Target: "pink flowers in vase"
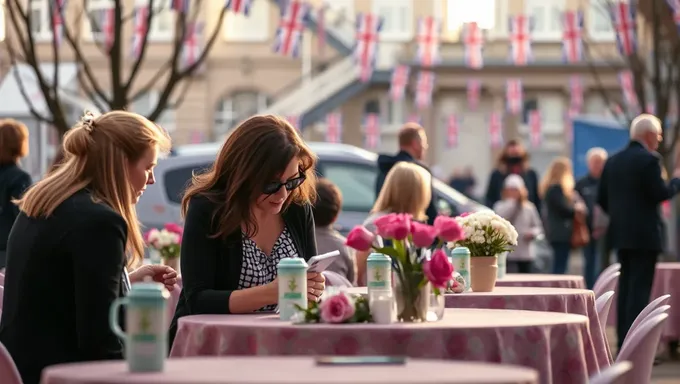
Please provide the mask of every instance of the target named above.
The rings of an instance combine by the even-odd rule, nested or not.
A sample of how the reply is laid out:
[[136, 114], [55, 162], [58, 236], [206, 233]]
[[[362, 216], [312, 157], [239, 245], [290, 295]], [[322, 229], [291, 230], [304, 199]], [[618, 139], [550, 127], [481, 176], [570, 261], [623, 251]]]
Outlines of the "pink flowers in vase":
[[163, 259], [177, 259], [180, 255], [180, 249], [183, 232], [183, 228], [175, 223], [167, 223], [161, 230], [154, 228], [145, 233], [144, 238], [146, 245], [158, 251]]

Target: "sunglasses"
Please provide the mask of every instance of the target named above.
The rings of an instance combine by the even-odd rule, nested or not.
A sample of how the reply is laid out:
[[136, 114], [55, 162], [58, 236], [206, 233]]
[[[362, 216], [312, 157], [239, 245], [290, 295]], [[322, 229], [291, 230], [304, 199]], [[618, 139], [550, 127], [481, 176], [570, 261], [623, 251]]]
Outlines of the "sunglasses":
[[268, 195], [272, 195], [278, 192], [282, 188], [280, 187], [285, 187], [288, 192], [292, 191], [299, 187], [306, 179], [306, 175], [302, 172], [300, 172], [300, 176], [286, 181], [287, 182], [273, 182], [266, 184], [263, 188], [262, 193]]

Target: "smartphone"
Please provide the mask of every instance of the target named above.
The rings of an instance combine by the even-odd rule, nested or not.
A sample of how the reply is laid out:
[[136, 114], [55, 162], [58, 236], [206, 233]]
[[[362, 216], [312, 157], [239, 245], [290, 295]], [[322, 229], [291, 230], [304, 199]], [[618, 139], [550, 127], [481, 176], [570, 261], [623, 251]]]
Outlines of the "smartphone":
[[404, 365], [406, 362], [406, 356], [321, 356], [316, 358], [316, 364], [319, 365]]
[[340, 252], [336, 250], [325, 254], [315, 256], [309, 259], [308, 264], [308, 272], [320, 273], [326, 270], [337, 258], [340, 254]]

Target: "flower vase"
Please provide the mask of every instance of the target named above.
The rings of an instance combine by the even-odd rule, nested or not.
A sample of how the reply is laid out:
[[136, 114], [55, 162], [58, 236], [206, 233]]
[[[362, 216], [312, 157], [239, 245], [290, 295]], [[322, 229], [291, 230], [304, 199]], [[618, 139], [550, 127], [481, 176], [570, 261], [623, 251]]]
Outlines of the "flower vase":
[[162, 264], [170, 267], [179, 272], [179, 257], [174, 257], [176, 258], [162, 258]]
[[422, 322], [427, 321], [427, 317], [431, 298], [431, 287], [429, 282], [420, 288], [419, 285], [423, 278], [423, 274], [415, 274], [403, 282], [401, 278], [397, 278], [394, 285], [394, 291], [397, 307], [397, 320], [404, 322]]
[[497, 257], [495, 256], [477, 256], [471, 257], [470, 262], [471, 287], [473, 292], [492, 292], [495, 286], [498, 272]]

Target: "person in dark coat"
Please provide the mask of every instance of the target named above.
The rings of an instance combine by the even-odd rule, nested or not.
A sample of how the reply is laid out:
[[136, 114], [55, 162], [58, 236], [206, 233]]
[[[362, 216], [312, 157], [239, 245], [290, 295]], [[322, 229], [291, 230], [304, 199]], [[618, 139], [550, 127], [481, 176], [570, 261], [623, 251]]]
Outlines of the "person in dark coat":
[[541, 208], [541, 204], [538, 191], [539, 180], [536, 171], [529, 167], [529, 157], [524, 147], [516, 140], [509, 140], [506, 144], [502, 152], [499, 157], [496, 169], [491, 173], [487, 188], [484, 202], [486, 206], [493, 207], [495, 203], [501, 200], [501, 195], [505, 178], [510, 174], [518, 174], [523, 178], [528, 194], [528, 200], [532, 202], [540, 212]]
[[609, 229], [613, 248], [617, 250], [618, 257], [621, 267], [618, 287], [617, 318], [618, 345], [620, 349], [628, 331], [637, 316], [649, 302], [658, 255], [663, 248], [663, 231], [660, 204], [676, 195], [680, 190], [680, 168], [675, 169], [672, 179], [667, 183], [662, 178], [662, 160], [656, 151], [662, 138], [662, 131], [660, 119], [646, 113], [634, 118], [630, 128], [631, 141], [627, 147], [612, 156], [605, 164], [598, 191], [598, 204], [610, 216]]
[[[416, 163], [432, 174], [429, 168], [423, 163], [428, 147], [427, 137], [424, 128], [416, 123], [411, 122], [404, 125], [399, 132], [398, 138], [400, 150], [396, 155], [381, 154], [378, 158], [377, 163], [379, 170], [378, 177], [376, 181], [376, 199], [382, 189], [387, 174], [397, 162], [402, 162]], [[434, 188], [432, 188], [432, 196], [426, 212], [430, 225], [437, 215], [436, 200], [434, 194]]]

